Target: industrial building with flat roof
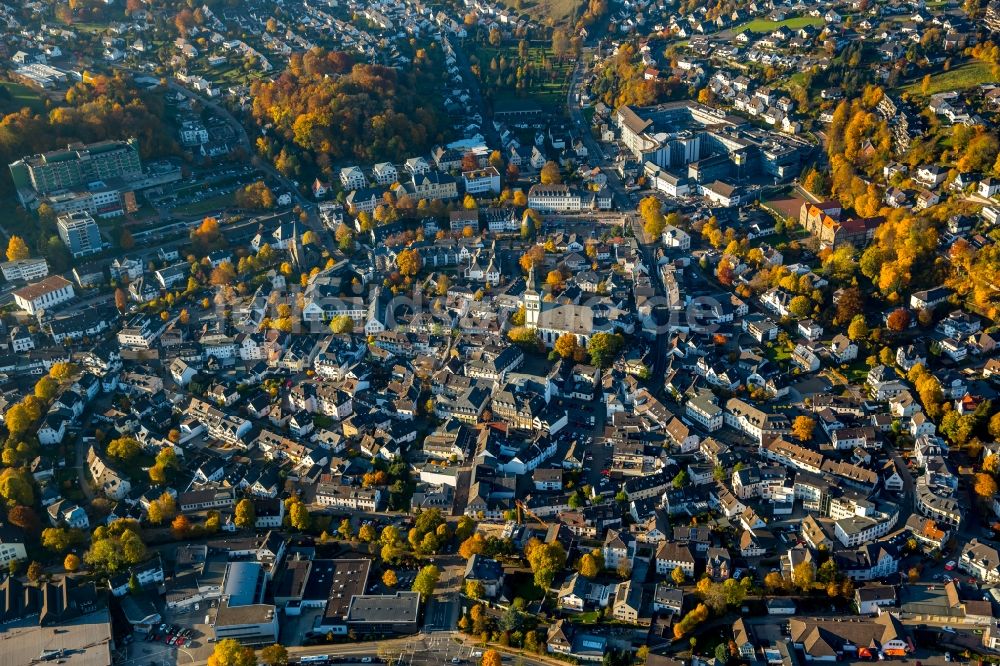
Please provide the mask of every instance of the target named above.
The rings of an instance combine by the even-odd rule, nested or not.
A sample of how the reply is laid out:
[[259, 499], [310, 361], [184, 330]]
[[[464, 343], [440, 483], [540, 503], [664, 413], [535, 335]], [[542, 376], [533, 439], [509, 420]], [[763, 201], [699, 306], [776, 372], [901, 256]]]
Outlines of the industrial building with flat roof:
[[648, 107], [621, 106], [615, 114], [614, 121], [620, 131], [622, 143], [642, 166], [648, 162], [705, 185], [727, 178], [738, 182], [755, 178], [768, 177], [783, 181], [798, 176], [808, 146], [802, 141], [754, 127], [738, 117], [728, 115], [695, 102], [683, 101]]
[[216, 640], [234, 639], [248, 645], [269, 644], [277, 642], [279, 630], [275, 605], [262, 603], [267, 581], [267, 572], [261, 564], [256, 562], [240, 561], [229, 563], [223, 585], [222, 598], [212, 626]]
[[357, 595], [352, 598], [347, 617], [347, 623], [349, 628], [359, 634], [409, 634], [418, 632], [418, 625], [420, 594], [416, 592], [398, 592], [393, 595]]
[[324, 594], [326, 601], [323, 615], [317, 619], [314, 630], [318, 632], [331, 632], [335, 634], [346, 634], [348, 630], [347, 620], [351, 602], [354, 596], [365, 595], [371, 563], [368, 559], [353, 559], [349, 560], [312, 560], [312, 567], [304, 595], [305, 599], [312, 599]]

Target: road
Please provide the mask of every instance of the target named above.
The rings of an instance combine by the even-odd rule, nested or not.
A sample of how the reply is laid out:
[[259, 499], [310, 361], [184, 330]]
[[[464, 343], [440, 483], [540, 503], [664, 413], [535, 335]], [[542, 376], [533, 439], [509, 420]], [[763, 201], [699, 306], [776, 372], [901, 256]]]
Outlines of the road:
[[[637, 215], [627, 214], [625, 223], [630, 225], [643, 256], [643, 262], [647, 268], [656, 297], [660, 304], [653, 308], [651, 315], [657, 323], [654, 344], [655, 351], [654, 355], [655, 361], [650, 373], [651, 377], [664, 377], [667, 362], [666, 351], [669, 336], [668, 331], [669, 312], [666, 306], [666, 292], [658, 271], [655, 255], [656, 246], [659, 239], [647, 239], [640, 219]], [[611, 190], [614, 208], [625, 213], [632, 208], [625, 186], [617, 172], [609, 162], [603, 149], [595, 139], [580, 106], [575, 100], [583, 69], [583, 62], [590, 59], [584, 54], [578, 61], [570, 80], [566, 103], [572, 121], [577, 127], [587, 148], [589, 161], [603, 172], [607, 179], [607, 187]]]
[[332, 252], [338, 247], [334, 238], [318, 218], [315, 205], [304, 197], [296, 183], [284, 176], [270, 164], [256, 155], [256, 150], [244, 126], [227, 108], [184, 87], [169, 79], [167, 83], [168, 88], [198, 102], [213, 112], [227, 123], [235, 133], [241, 146], [251, 156], [251, 163], [270, 178], [281, 185], [291, 194], [295, 201], [308, 215], [307, 223], [310, 229], [314, 231], [328, 250]]
[[492, 119], [492, 114], [487, 108], [481, 93], [479, 83], [473, 73], [462, 43], [457, 44], [453, 39], [451, 42], [459, 70], [468, 89], [471, 100], [470, 106], [478, 107], [481, 116], [483, 120], [481, 124], [481, 131], [488, 146], [502, 146], [499, 134], [493, 124]]
[[[395, 663], [420, 666], [439, 666], [452, 663], [473, 664], [478, 662], [478, 656], [473, 656], [482, 650], [469, 638], [457, 633], [421, 633], [408, 637], [383, 640], [376, 643], [358, 643], [288, 648], [289, 655], [298, 658], [306, 656], [326, 655], [345, 658], [354, 664], [367, 656], [377, 663], [391, 659]], [[527, 666], [550, 666], [562, 663], [549, 658], [539, 656], [515, 655], [511, 653], [502, 655], [505, 663], [518, 663]], [[192, 662], [192, 666], [205, 666], [207, 661]], [[134, 661], [125, 663], [140, 663]]]
[[441, 570], [439, 581], [435, 591], [435, 596], [428, 604], [424, 619], [425, 631], [444, 632], [450, 632], [455, 629], [461, 612], [461, 593], [464, 580], [464, 568], [461, 563], [461, 559], [456, 556], [446, 558], [435, 558]]
[[82, 437], [77, 437], [75, 443], [75, 463], [80, 489], [86, 500], [88, 506], [92, 504], [95, 497], [95, 493], [91, 487], [88, 478], [87, 452], [88, 448]]
[[895, 449], [887, 447], [887, 451], [895, 464], [903, 481], [904, 486], [903, 493], [903, 498], [900, 504], [899, 517], [894, 534], [906, 531], [906, 524], [915, 507], [915, 481], [906, 460]]

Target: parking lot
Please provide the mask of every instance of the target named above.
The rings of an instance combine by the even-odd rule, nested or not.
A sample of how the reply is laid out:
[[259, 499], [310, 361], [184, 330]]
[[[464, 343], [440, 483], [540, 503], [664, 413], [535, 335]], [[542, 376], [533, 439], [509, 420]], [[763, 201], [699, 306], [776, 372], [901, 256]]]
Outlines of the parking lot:
[[212, 654], [215, 645], [208, 640], [212, 637], [211, 627], [204, 623], [207, 612], [212, 610], [211, 605], [199, 604], [198, 611], [192, 606], [189, 612], [175, 612], [164, 609], [160, 612], [164, 621], [148, 635], [137, 633], [133, 634], [133, 642], [127, 646], [125, 659], [122, 663], [139, 665], [170, 664], [186, 664], [204, 661]]

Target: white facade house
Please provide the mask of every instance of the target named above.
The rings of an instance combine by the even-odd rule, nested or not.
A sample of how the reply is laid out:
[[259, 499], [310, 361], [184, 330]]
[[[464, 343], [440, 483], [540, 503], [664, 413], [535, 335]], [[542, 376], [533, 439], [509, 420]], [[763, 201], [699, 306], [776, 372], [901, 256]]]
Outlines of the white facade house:
[[44, 258], [30, 258], [28, 259], [4, 262], [0, 266], [4, 279], [8, 281], [20, 280], [29, 281], [39, 280], [45, 277], [49, 274], [49, 268], [47, 262]]
[[483, 169], [468, 171], [464, 171], [462, 175], [466, 192], [473, 195], [486, 194], [499, 194], [501, 190], [501, 185], [500, 174], [494, 166], [489, 166]]
[[72, 283], [57, 274], [34, 283], [13, 292], [15, 302], [18, 306], [29, 314], [34, 315], [43, 310], [49, 309], [71, 300], [76, 296]]
[[549, 185], [535, 185], [530, 188], [528, 194], [528, 206], [538, 212], [577, 212], [583, 210], [583, 204], [581, 194], [568, 186], [560, 184], [553, 184]]
[[367, 187], [367, 180], [362, 170], [356, 166], [341, 168], [340, 175], [340, 181], [345, 189], [352, 190], [361, 189]]

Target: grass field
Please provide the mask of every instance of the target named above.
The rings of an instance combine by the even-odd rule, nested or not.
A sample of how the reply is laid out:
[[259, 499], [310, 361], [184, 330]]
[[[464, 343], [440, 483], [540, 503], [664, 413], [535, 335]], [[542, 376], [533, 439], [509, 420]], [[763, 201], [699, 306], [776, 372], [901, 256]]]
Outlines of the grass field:
[[763, 19], [756, 19], [733, 29], [736, 32], [742, 32], [748, 30], [757, 33], [770, 33], [782, 27], [786, 27], [791, 30], [795, 30], [807, 26], [818, 26], [824, 24], [824, 20], [819, 17], [797, 17], [779, 21], [774, 21]]
[[11, 98], [7, 100], [6, 96], [0, 98], [0, 112], [5, 113], [10, 113], [18, 111], [22, 108], [27, 107], [36, 112], [41, 112], [45, 110], [45, 103], [41, 96], [33, 89], [25, 85], [17, 83], [2, 81], [0, 87], [6, 89], [10, 94]]
[[183, 216], [198, 215], [224, 208], [230, 207], [234, 205], [234, 194], [224, 194], [195, 203], [183, 206], [179, 206], [171, 210], [172, 214]]
[[583, 11], [586, 3], [581, 0], [521, 0], [519, 10], [517, 0], [501, 0], [501, 4], [520, 14], [526, 15], [541, 24], [554, 26], [570, 24], [577, 15], [577, 11]]
[[[499, 47], [485, 46], [478, 46], [475, 50], [474, 54], [486, 78], [481, 87], [484, 95], [490, 97], [496, 102], [508, 102], [514, 100], [529, 100], [546, 107], [556, 107], [564, 104], [568, 90], [569, 78], [575, 61], [569, 58], [565, 59], [561, 62], [554, 58], [550, 48], [530, 47], [525, 59], [536, 72], [536, 77], [524, 91], [518, 91], [512, 86], [500, 86], [495, 84], [490, 68], [491, 61], [495, 59], [499, 61], [504, 57], [511, 65], [520, 61], [516, 43], [507, 43]], [[551, 76], [545, 72], [542, 63], [547, 60], [552, 68]]]
[[[932, 75], [928, 94], [932, 95], [936, 93], [961, 90], [977, 86], [986, 83], [993, 83], [996, 79], [992, 74], [990, 65], [980, 61], [972, 61], [949, 71]], [[922, 95], [922, 78], [905, 86], [904, 90], [912, 94]]]

